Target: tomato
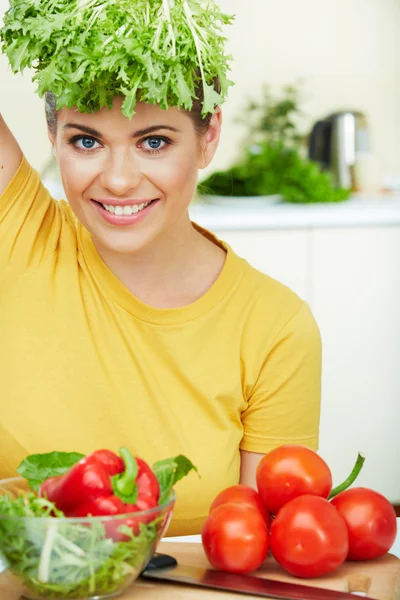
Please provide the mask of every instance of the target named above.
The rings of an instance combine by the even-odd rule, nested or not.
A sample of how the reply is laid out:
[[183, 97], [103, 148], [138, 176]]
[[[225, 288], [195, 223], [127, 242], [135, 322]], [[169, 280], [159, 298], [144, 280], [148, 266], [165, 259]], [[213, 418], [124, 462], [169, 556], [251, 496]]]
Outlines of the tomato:
[[389, 501], [381, 494], [371, 489], [359, 487], [345, 490], [332, 499], [331, 502], [344, 519], [348, 528], [349, 536], [349, 550], [347, 558], [351, 560], [371, 560], [383, 555], [391, 549], [397, 534], [397, 523], [395, 510]]
[[345, 561], [348, 551], [348, 533], [345, 521], [330, 502], [320, 497], [311, 495], [305, 495], [292, 500], [283, 507], [273, 521], [271, 527], [270, 544], [271, 552], [279, 564], [288, 572], [296, 577], [310, 578], [325, 575], [334, 571]]
[[310, 494], [327, 498], [332, 488], [332, 477], [330, 469], [324, 460], [315, 452], [307, 447], [296, 445], [283, 445], [273, 450], [264, 456], [259, 463], [256, 474], [257, 487], [264, 505], [270, 514], [276, 514], [286, 503], [303, 494]]
[[268, 526], [270, 523], [270, 516], [263, 504], [260, 496], [258, 492], [250, 486], [242, 484], [238, 484], [227, 488], [218, 494], [211, 505], [209, 513], [219, 505], [231, 503], [238, 504], [251, 507], [259, 511], [264, 517]]
[[268, 552], [268, 530], [264, 519], [258, 510], [245, 505], [235, 504], [224, 504], [214, 508], [208, 516], [202, 528], [202, 541], [205, 552], [210, 563], [217, 569], [236, 573], [247, 574], [257, 570], [265, 560]]

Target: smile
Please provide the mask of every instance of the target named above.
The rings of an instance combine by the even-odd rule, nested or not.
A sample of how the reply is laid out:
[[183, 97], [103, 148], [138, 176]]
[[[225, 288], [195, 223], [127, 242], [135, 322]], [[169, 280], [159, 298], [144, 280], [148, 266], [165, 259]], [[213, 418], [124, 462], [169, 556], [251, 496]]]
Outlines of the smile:
[[122, 205], [111, 205], [100, 203], [103, 207], [107, 211], [118, 216], [129, 216], [138, 213], [151, 204], [152, 201], [148, 201], [140, 204], [130, 205], [120, 206]]
[[115, 201], [111, 204], [92, 199], [91, 203], [96, 209], [98, 214], [108, 223], [112, 225], [121, 227], [133, 225], [140, 222], [150, 214], [161, 199], [157, 198], [152, 200], [148, 200], [140, 203], [130, 204], [128, 200], [117, 204]]

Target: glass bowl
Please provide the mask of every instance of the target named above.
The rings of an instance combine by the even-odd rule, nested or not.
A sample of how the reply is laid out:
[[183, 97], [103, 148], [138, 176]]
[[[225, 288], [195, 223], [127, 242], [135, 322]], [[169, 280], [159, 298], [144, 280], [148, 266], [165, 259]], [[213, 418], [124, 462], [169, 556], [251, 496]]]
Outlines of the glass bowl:
[[[118, 596], [138, 577], [152, 556], [158, 543], [168, 527], [175, 503], [175, 493], [171, 492], [168, 502], [150, 510], [109, 517], [64, 518], [48, 516], [8, 516], [0, 513], [0, 554], [4, 557], [7, 567], [22, 586], [22, 596], [31, 600], [98, 600]], [[31, 491], [25, 479], [18, 477], [0, 481], [0, 496], [7, 495], [9, 499], [20, 499], [22, 511], [27, 492]]]

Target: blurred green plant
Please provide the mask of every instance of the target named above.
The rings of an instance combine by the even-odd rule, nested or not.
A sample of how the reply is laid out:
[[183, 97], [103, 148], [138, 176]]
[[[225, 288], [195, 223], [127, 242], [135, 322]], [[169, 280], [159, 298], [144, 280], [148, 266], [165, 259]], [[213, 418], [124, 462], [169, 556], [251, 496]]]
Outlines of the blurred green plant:
[[243, 154], [239, 161], [227, 170], [216, 172], [198, 185], [198, 194], [207, 200], [207, 196], [252, 196], [281, 195], [285, 201], [295, 203], [338, 202], [349, 198], [351, 191], [343, 188], [336, 189], [330, 174], [323, 171], [318, 164], [302, 156], [301, 151], [308, 136], [299, 132], [297, 122], [303, 113], [300, 109], [300, 90], [294, 85], [284, 86], [282, 96], [277, 98], [272, 94], [269, 86], [265, 86], [263, 92], [263, 100], [259, 103], [252, 101], [247, 105], [246, 118], [237, 121], [246, 125], [248, 129]]
[[274, 145], [280, 143], [287, 147], [300, 148], [305, 141], [307, 136], [299, 133], [297, 123], [304, 113], [300, 110], [301, 93], [298, 85], [287, 85], [283, 87], [282, 96], [278, 98], [274, 96], [269, 85], [264, 85], [262, 91], [262, 99], [260, 103], [250, 99], [245, 112], [246, 116], [235, 120], [248, 128], [249, 143], [264, 142]]

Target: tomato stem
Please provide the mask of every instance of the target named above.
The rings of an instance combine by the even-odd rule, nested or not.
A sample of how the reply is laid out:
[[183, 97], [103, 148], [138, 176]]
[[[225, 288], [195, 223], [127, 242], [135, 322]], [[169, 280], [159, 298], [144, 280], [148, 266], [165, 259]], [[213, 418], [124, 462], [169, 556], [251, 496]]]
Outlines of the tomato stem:
[[357, 459], [352, 471], [348, 478], [344, 482], [333, 489], [329, 495], [328, 500], [332, 499], [334, 497], [351, 486], [358, 476], [362, 468], [365, 461], [365, 457], [360, 453], [358, 453]]

